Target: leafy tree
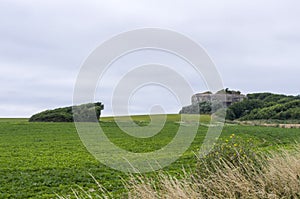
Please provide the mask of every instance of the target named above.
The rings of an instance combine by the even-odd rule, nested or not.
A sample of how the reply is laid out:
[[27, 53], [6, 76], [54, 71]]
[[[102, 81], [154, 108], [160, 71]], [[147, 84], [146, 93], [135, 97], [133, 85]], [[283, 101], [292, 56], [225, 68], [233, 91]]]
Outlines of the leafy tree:
[[252, 111], [252, 110], [263, 107], [263, 102], [259, 101], [261, 100], [251, 99], [246, 99], [240, 102], [235, 103], [228, 107], [226, 118], [227, 119], [232, 120], [237, 119], [244, 116]]
[[77, 121], [88, 122], [94, 122], [99, 121], [100, 116], [101, 112], [104, 108], [103, 104], [99, 102], [95, 103], [93, 103], [83, 104], [78, 106], [59, 108], [52, 110], [47, 110], [36, 114], [30, 117], [29, 122], [72, 122], [74, 121], [73, 114], [74, 112], [74, 117], [76, 117]]
[[248, 94], [247, 97], [250, 101], [252, 99], [263, 100], [267, 97], [273, 94], [271, 93], [251, 93], [253, 94]]
[[205, 101], [203, 102], [202, 102], [190, 105], [182, 108], [180, 112], [178, 113], [183, 114], [210, 114], [215, 112], [219, 109], [223, 107], [219, 102], [215, 101], [211, 102], [212, 101]]

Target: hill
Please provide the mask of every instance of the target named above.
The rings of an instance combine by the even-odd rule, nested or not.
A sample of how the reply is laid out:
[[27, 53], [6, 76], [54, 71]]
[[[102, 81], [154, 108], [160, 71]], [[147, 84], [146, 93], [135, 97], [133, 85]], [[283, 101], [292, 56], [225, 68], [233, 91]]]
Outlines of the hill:
[[247, 94], [246, 96], [241, 94], [240, 91], [225, 89], [217, 92], [215, 95], [210, 92], [199, 93], [192, 96], [192, 104], [184, 107], [180, 110], [179, 114], [210, 114], [216, 112], [224, 107], [227, 107], [227, 111], [226, 118], [228, 120], [237, 120], [235, 119], [244, 120], [300, 120], [300, 95], [296, 96], [279, 94], [275, 94], [266, 92], [258, 93]]
[[289, 120], [287, 119], [296, 120], [300, 120], [300, 96], [289, 96], [281, 94], [265, 93], [254, 93], [252, 94], [248, 94], [246, 99], [240, 102], [235, 103], [228, 107], [227, 112], [226, 119], [233, 120], [237, 119], [244, 120], [255, 120], [268, 119]]

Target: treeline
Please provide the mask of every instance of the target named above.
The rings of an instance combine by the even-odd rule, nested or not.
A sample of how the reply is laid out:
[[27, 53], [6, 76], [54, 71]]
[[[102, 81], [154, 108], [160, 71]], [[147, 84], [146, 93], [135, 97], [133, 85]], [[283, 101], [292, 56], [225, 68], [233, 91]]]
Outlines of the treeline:
[[249, 120], [272, 119], [284, 120], [291, 119], [300, 119], [300, 96], [290, 96], [278, 94], [266, 93], [256, 93], [252, 94], [248, 94], [246, 99], [240, 102], [235, 103], [228, 107], [226, 117], [226, 119], [233, 120], [237, 119], [244, 120]]
[[[52, 110], [48, 110], [38, 113], [34, 115], [29, 118], [29, 122], [72, 122], [74, 121], [73, 114], [76, 119], [76, 121], [87, 122], [92, 122], [99, 121], [100, 116], [101, 112], [104, 108], [103, 104], [100, 102], [96, 102], [98, 103], [94, 103], [82, 104], [82, 105], [59, 108]], [[96, 114], [96, 118], [95, 120], [95, 116]]]

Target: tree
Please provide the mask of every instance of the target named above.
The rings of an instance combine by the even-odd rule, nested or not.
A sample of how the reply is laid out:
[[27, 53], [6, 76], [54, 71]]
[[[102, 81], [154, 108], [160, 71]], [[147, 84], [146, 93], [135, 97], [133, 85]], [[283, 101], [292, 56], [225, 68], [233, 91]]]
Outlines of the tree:
[[30, 117], [29, 122], [73, 122], [74, 120], [73, 115], [76, 119], [76, 121], [89, 122], [98, 122], [101, 114], [101, 112], [104, 108], [104, 105], [100, 102], [96, 102], [98, 103], [91, 103], [74, 106], [67, 107], [54, 109], [55, 110], [47, 110], [36, 114]]
[[246, 99], [240, 102], [235, 103], [229, 106], [227, 112], [226, 119], [232, 120], [237, 119], [244, 116], [252, 111], [252, 110], [263, 107], [263, 102], [259, 100], [254, 99], [250, 100], [248, 99]]

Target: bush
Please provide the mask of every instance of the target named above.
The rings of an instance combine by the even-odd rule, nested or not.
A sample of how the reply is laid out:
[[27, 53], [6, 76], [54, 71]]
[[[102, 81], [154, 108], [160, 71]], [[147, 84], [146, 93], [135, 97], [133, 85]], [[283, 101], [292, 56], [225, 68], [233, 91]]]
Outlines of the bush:
[[73, 114], [74, 112], [74, 116], [77, 120], [75, 121], [90, 122], [94, 122], [99, 121], [100, 116], [101, 114], [101, 110], [103, 110], [104, 106], [99, 102], [95, 103], [93, 103], [83, 104], [78, 106], [59, 108], [52, 110], [47, 110], [36, 114], [30, 117], [29, 122], [72, 122], [74, 121]]
[[181, 114], [210, 114], [216, 111], [222, 107], [222, 105], [221, 104], [216, 102], [204, 101], [199, 103], [190, 105], [182, 108], [182, 110], [178, 113]]
[[203, 157], [199, 157], [199, 162], [197, 167], [197, 171], [198, 175], [204, 177], [208, 177], [212, 172], [216, 172], [215, 168], [220, 168], [224, 163], [232, 165], [237, 168], [243, 169], [245, 164], [252, 164], [258, 166], [261, 160], [255, 151], [257, 151], [257, 147], [254, 144], [252, 138], [245, 140], [232, 134], [227, 138], [222, 139], [220, 138], [213, 148], [211, 152]]

